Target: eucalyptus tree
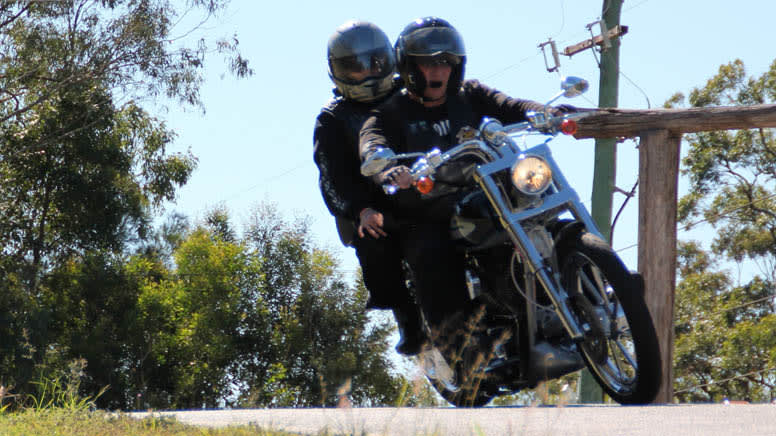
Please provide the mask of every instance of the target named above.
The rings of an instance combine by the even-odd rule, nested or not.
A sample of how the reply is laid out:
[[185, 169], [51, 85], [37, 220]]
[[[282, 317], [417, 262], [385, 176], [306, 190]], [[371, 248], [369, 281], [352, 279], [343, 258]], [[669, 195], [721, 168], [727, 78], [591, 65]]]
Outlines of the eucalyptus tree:
[[[120, 280], [106, 281], [104, 286], [79, 281], [84, 272], [121, 271], [122, 252], [149, 236], [153, 217], [190, 177], [197, 161], [191, 153], [172, 153], [167, 150], [177, 135], [156, 115], [163, 105], [174, 103], [202, 109], [199, 89], [203, 79], [205, 61], [216, 51], [228, 59], [233, 73], [240, 77], [252, 74], [247, 61], [240, 56], [235, 39], [191, 41], [187, 21], [196, 26], [223, 11], [229, 0], [66, 0], [60, 1], [0, 0], [0, 275], [1, 383], [23, 389], [36, 365], [45, 361], [45, 353], [54, 350], [72, 350], [68, 343], [52, 343], [68, 337], [55, 329], [68, 325], [55, 313], [57, 308], [78, 306], [78, 300], [63, 302], [60, 297], [89, 295], [88, 288], [121, 294]], [[83, 283], [81, 290], [62, 291], [66, 283]], [[107, 296], [99, 301], [122, 301]], [[112, 322], [123, 322], [118, 313]], [[69, 271], [73, 280], [62, 278]]]
[[[30, 291], [34, 292], [41, 274], [61, 259], [93, 249], [120, 250], [129, 239], [145, 237], [153, 210], [175, 197], [176, 188], [186, 183], [197, 162], [190, 153], [168, 153], [167, 148], [175, 139], [176, 134], [144, 106], [168, 100], [201, 108], [199, 92], [208, 45], [206, 41], [194, 42], [190, 48], [176, 35], [184, 35], [186, 30], [174, 26], [182, 15], [198, 12], [206, 17], [218, 13], [228, 2], [221, 0], [192, 0], [184, 3], [161, 0], [124, 0], [12, 1], [0, 1], [0, 193], [0, 240], [4, 255], [15, 260]], [[215, 41], [216, 47], [230, 57], [233, 71], [240, 76], [251, 74], [246, 61], [240, 57], [235, 41]]]
[[[688, 149], [681, 170], [689, 178], [690, 187], [679, 203], [679, 219], [681, 224], [688, 227], [704, 222], [714, 228], [708, 253], [694, 242], [680, 244], [680, 282], [677, 287], [675, 389], [678, 398], [691, 401], [718, 401], [725, 397], [753, 401], [770, 401], [776, 394], [776, 319], [774, 301], [776, 294], [776, 139], [772, 129], [705, 132], [685, 136]], [[736, 60], [720, 67], [717, 73], [703, 86], [692, 90], [688, 97], [677, 93], [666, 106], [688, 103], [692, 107], [776, 104], [776, 60], [760, 77], [747, 77], [743, 62]]]

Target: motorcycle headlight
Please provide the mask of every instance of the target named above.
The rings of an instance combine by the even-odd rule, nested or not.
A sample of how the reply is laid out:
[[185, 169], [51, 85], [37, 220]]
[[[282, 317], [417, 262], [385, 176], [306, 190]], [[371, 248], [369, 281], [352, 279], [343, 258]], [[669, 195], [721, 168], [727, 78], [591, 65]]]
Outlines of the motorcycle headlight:
[[549, 166], [545, 160], [536, 156], [529, 156], [520, 160], [513, 166], [511, 175], [513, 183], [518, 190], [527, 195], [538, 195], [544, 192], [550, 184], [552, 180], [552, 172]]

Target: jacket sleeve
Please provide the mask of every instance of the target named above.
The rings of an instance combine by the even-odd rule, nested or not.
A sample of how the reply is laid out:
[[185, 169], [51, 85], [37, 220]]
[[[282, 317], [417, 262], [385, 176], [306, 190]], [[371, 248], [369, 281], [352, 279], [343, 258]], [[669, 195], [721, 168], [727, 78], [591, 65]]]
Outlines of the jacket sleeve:
[[362, 126], [359, 137], [360, 137], [359, 143], [360, 157], [361, 162], [366, 161], [378, 148], [390, 148], [388, 139], [385, 134], [382, 121], [380, 110], [375, 110], [366, 120]]
[[511, 97], [504, 93], [495, 89], [488, 87], [476, 80], [470, 80], [465, 82], [464, 87], [465, 93], [469, 96], [474, 112], [481, 116], [489, 116], [497, 119], [505, 124], [511, 124], [527, 120], [526, 113], [530, 111], [535, 111], [539, 112], [544, 110], [544, 104], [530, 100]]
[[[389, 148], [398, 154], [402, 152], [397, 134], [389, 123], [386, 123], [384, 113], [379, 109], [375, 109], [363, 124], [360, 133], [359, 145], [361, 162], [365, 161], [376, 151], [381, 148]], [[383, 172], [378, 174], [369, 179], [376, 185], [380, 185]], [[384, 171], [398, 165], [398, 164], [387, 167]]]
[[361, 176], [359, 169], [360, 165], [355, 144], [347, 144], [345, 126], [329, 113], [323, 111], [316, 120], [313, 138], [314, 146], [314, 160], [319, 170], [319, 187], [325, 203], [332, 215], [356, 221], [361, 210], [371, 205], [370, 185], [367, 179]]

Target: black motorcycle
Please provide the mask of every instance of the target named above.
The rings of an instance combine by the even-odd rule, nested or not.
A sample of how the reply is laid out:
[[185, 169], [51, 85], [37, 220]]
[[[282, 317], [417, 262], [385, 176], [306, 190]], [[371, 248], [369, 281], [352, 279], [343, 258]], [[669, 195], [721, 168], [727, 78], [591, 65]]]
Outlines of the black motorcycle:
[[[529, 121], [504, 126], [496, 120], [485, 118], [474, 136], [443, 153], [438, 150], [397, 155], [387, 148], [376, 151], [362, 166], [362, 173], [370, 177], [401, 160], [416, 159], [410, 171], [418, 191], [432, 193], [435, 173], [448, 162], [474, 158], [478, 162], [471, 186], [457, 204], [451, 224], [451, 235], [465, 252], [467, 264], [465, 273], [469, 294], [480, 309], [457, 321], [457, 334], [440, 338], [427, 328], [431, 342], [417, 359], [432, 384], [445, 399], [457, 406], [476, 407], [485, 405], [496, 396], [510, 394], [582, 369], [586, 365], [607, 394], [620, 404], [641, 404], [653, 401], [660, 385], [661, 371], [657, 335], [643, 295], [644, 287], [640, 275], [631, 273], [603, 238], [575, 191], [571, 188], [552, 157], [548, 143], [561, 132], [572, 135], [583, 112], [551, 117], [548, 110], [528, 114]], [[563, 80], [562, 90], [547, 106], [561, 96], [572, 97], [587, 91], [586, 80], [570, 77]]]

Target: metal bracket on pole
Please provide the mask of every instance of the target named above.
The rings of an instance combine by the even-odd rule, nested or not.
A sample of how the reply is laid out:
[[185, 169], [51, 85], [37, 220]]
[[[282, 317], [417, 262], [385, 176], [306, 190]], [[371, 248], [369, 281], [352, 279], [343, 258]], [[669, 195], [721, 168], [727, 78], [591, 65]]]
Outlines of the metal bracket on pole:
[[[559, 69], [560, 67], [560, 61], [559, 56], [555, 42], [550, 37], [547, 42], [541, 43], [538, 46], [542, 51], [544, 58], [545, 65], [548, 72], [556, 72], [560, 73]], [[546, 45], [550, 45], [551, 50], [554, 63], [552, 67], [549, 66], [545, 50]]]
[[[611, 42], [608, 33], [608, 28], [605, 19], [601, 18], [598, 22], [600, 30], [600, 34], [603, 39], [601, 46], [602, 46], [601, 52], [605, 51], [611, 47]], [[590, 27], [587, 28], [590, 29]]]
[[[591, 48], [597, 45], [601, 45], [604, 50], [611, 47], [611, 39], [625, 35], [628, 31], [628, 26], [617, 25], [597, 36], [565, 48], [563, 54], [570, 57], [580, 52]], [[586, 25], [587, 29], [590, 30], [595, 25], [600, 23], [603, 27], [605, 24], [602, 20]]]

